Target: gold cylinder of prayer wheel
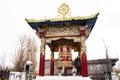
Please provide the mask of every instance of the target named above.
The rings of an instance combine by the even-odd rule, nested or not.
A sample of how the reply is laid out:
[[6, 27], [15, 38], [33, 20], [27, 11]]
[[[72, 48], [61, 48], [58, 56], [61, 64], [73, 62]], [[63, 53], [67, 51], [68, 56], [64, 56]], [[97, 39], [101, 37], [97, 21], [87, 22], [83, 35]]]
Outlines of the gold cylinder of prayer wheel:
[[68, 68], [72, 68], [72, 60], [71, 47], [69, 46], [63, 45], [65, 46], [60, 46], [59, 49], [59, 56], [57, 66], [57, 68], [62, 68], [63, 67]]

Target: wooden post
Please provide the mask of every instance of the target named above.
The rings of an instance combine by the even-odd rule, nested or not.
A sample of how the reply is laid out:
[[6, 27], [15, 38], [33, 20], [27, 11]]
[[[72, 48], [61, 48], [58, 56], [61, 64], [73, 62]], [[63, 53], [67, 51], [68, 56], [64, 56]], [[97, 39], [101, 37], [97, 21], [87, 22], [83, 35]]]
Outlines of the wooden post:
[[50, 67], [50, 75], [54, 75], [54, 53], [55, 52], [51, 51], [52, 53], [51, 54]]
[[45, 38], [43, 37], [42, 36], [41, 41], [40, 54], [40, 58], [39, 71], [39, 76], [44, 76], [45, 66]]
[[81, 36], [81, 60], [82, 64], [81, 69], [82, 70], [81, 73], [83, 77], [88, 77], [88, 68], [87, 61], [86, 48], [85, 42], [86, 38], [85, 36]]

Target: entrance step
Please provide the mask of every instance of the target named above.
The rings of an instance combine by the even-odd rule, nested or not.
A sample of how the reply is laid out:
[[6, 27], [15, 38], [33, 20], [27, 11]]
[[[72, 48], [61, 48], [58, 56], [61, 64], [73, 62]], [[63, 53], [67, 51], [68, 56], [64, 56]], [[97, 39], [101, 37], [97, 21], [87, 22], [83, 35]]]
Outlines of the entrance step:
[[91, 77], [87, 77], [75, 76], [36, 76], [36, 80], [93, 80], [91, 79], [89, 78]]

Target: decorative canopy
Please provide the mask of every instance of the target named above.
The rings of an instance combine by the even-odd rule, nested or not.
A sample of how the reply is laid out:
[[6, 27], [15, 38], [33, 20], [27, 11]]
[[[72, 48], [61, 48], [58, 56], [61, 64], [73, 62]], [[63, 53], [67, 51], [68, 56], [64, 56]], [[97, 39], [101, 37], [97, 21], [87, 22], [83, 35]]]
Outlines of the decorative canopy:
[[[63, 4], [59, 6], [58, 11], [58, 12], [61, 16], [62, 17], [58, 17], [49, 19], [42, 19], [38, 20], [30, 19], [25, 19], [30, 26], [37, 31], [38, 31], [38, 26], [40, 29], [46, 26], [48, 27], [49, 26], [60, 25], [58, 24], [62, 25], [63, 23], [63, 25], [72, 24], [79, 24], [80, 23], [89, 25], [87, 26], [91, 31], [92, 29], [93, 28], [95, 23], [97, 19], [97, 16], [100, 14], [98, 13], [88, 16], [79, 16], [75, 17], [75, 16], [68, 15], [68, 13], [70, 9], [68, 5], [64, 3]], [[66, 17], [67, 14], [69, 17]]]
[[45, 19], [36, 20], [30, 19], [25, 19], [31, 27], [37, 31], [39, 26], [42, 25], [50, 25], [59, 24], [72, 23], [70, 24], [75, 23], [84, 22], [82, 23], [86, 22], [87, 23], [89, 28], [92, 30], [92, 28], [93, 28], [95, 23], [97, 19], [97, 17], [99, 14], [100, 13], [96, 13], [96, 14], [88, 16], [83, 16], [79, 17], [81, 16], [75, 17], [71, 17], [63, 18], [59, 18]]
[[82, 76], [86, 77], [88, 76], [87, 63], [86, 50], [85, 41], [89, 35], [94, 26], [97, 19], [97, 17], [99, 13], [93, 14], [95, 15], [85, 16], [77, 16], [77, 17], [69, 15], [68, 13], [70, 9], [68, 5], [64, 3], [63, 4], [59, 6], [58, 11], [59, 14], [61, 15], [56, 18], [46, 19], [35, 20], [31, 19], [26, 19], [27, 23], [34, 29], [36, 30], [36, 34], [37, 34], [40, 39], [41, 37], [40, 56], [40, 69], [39, 74], [40, 76], [44, 76], [44, 70], [45, 52], [45, 45], [47, 45], [49, 46], [52, 53], [51, 54], [51, 62], [50, 73], [51, 75], [54, 74], [54, 52], [59, 52], [58, 59], [57, 68], [61, 69], [63, 68], [68, 69], [72, 69], [73, 66], [72, 61], [72, 54], [71, 50], [73, 49], [78, 52], [78, 56], [81, 56], [82, 59], [81, 59], [83, 63], [81, 67], [82, 71], [81, 71]]

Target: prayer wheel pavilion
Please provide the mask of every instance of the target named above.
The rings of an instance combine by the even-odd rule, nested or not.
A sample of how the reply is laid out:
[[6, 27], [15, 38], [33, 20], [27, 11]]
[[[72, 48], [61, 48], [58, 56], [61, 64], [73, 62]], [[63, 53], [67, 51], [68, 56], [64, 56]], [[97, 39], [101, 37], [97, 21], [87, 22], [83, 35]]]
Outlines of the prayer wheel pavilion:
[[[89, 36], [94, 26], [96, 21], [99, 14], [100, 13], [92, 14], [94, 15], [84, 16], [77, 16], [77, 17], [69, 15], [68, 17], [65, 15], [68, 15], [69, 9], [70, 9], [68, 5], [64, 3], [58, 7], [58, 13], [62, 16], [56, 17], [58, 18], [44, 19], [36, 20], [30, 19], [26, 19], [27, 23], [31, 26], [31, 28], [36, 30], [37, 37], [38, 36], [41, 40], [40, 51], [40, 55], [39, 72], [39, 76], [44, 76], [45, 68], [45, 57], [46, 55], [45, 48], [46, 50], [45, 45], [48, 45], [51, 51], [50, 68], [50, 75], [54, 75], [54, 66], [57, 66], [58, 69], [62, 69], [63, 66], [66, 69], [64, 70], [71, 69], [72, 69], [73, 66], [72, 61], [73, 61], [72, 58], [73, 54], [72, 54], [71, 50], [75, 50], [73, 51], [78, 52], [78, 57], [79, 55], [82, 62], [82, 64], [80, 68], [81, 74], [83, 77], [87, 77], [88, 75], [87, 58], [86, 47], [85, 42], [86, 40]], [[54, 52], [58, 52], [59, 53], [58, 58], [57, 65], [54, 65]]]

